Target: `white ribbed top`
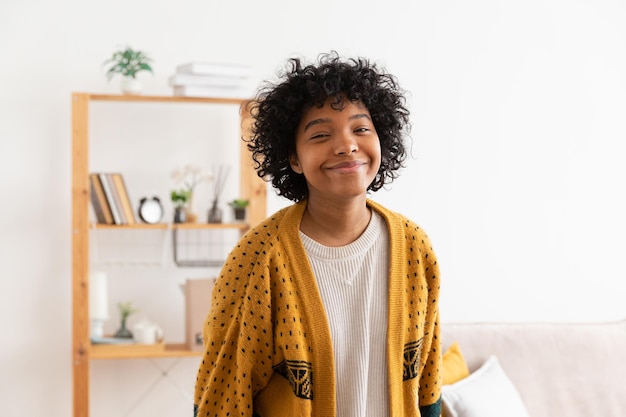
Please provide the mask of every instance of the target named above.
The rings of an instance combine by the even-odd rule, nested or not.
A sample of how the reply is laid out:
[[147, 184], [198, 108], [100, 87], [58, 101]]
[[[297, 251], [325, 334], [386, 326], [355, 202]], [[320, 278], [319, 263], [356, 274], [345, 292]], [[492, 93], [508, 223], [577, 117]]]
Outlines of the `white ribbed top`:
[[300, 232], [301, 238], [314, 272], [328, 318], [332, 339], [336, 378], [337, 417], [383, 417], [389, 414], [386, 349], [387, 319], [387, 290], [389, 239], [385, 222], [380, 215], [373, 211], [369, 225], [361, 236], [349, 245], [338, 247], [323, 246]]

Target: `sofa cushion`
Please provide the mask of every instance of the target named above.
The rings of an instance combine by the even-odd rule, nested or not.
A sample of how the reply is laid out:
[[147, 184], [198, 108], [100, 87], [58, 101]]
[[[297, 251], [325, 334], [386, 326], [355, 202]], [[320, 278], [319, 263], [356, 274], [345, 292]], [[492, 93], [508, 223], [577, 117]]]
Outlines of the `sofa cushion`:
[[502, 369], [496, 357], [492, 355], [480, 368], [467, 377], [451, 385], [444, 385], [442, 391], [443, 406], [446, 417], [529, 417], [525, 407], [516, 388]]
[[460, 349], [458, 342], [453, 342], [443, 355], [442, 366], [443, 370], [442, 375], [444, 385], [452, 384], [466, 377], [470, 374], [465, 360]]
[[626, 348], [626, 320], [617, 322], [597, 323], [442, 323], [442, 343], [445, 348], [457, 340], [470, 371], [476, 370], [492, 355], [496, 355], [502, 367], [517, 389], [530, 415], [534, 417], [551, 417], [626, 416], [626, 362], [622, 359]]

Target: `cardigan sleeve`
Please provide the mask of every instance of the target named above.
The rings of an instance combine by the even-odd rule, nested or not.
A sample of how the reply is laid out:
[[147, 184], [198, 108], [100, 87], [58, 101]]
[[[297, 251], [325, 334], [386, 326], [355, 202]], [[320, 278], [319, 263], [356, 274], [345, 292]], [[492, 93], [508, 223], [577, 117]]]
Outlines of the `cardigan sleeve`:
[[271, 299], [266, 269], [258, 259], [258, 244], [251, 240], [242, 239], [238, 247], [234, 249], [223, 268], [212, 294], [212, 305], [204, 326], [205, 351], [197, 375], [194, 400], [194, 416], [211, 417], [228, 415], [253, 416], [253, 400], [256, 393], [266, 385], [272, 373], [272, 360], [273, 344], [271, 326]]
[[420, 378], [419, 399], [420, 413], [422, 417], [438, 417], [441, 413], [441, 389], [442, 381], [441, 370], [442, 358], [439, 319], [439, 300], [440, 280], [437, 260], [429, 239], [425, 236], [423, 251], [424, 277], [427, 283], [428, 293], [426, 311], [423, 348], [422, 353], [423, 358], [422, 362], [423, 366]]

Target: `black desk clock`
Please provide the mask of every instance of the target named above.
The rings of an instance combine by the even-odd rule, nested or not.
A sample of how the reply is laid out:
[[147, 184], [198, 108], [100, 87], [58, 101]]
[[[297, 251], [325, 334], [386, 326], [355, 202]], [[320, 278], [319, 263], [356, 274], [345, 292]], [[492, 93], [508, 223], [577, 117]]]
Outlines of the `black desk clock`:
[[156, 197], [149, 198], [145, 197], [140, 199], [140, 203], [138, 209], [138, 214], [140, 219], [145, 223], [151, 224], [155, 224], [159, 223], [162, 219], [164, 214], [164, 210], [159, 198], [155, 196]]

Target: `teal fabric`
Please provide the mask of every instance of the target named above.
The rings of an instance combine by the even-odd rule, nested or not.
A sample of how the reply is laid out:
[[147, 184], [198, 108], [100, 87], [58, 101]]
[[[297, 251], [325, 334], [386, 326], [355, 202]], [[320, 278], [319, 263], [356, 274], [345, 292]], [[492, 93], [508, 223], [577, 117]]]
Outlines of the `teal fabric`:
[[441, 407], [442, 405], [441, 400], [441, 396], [435, 403], [427, 406], [420, 407], [420, 411], [421, 417], [440, 417], [441, 415]]

